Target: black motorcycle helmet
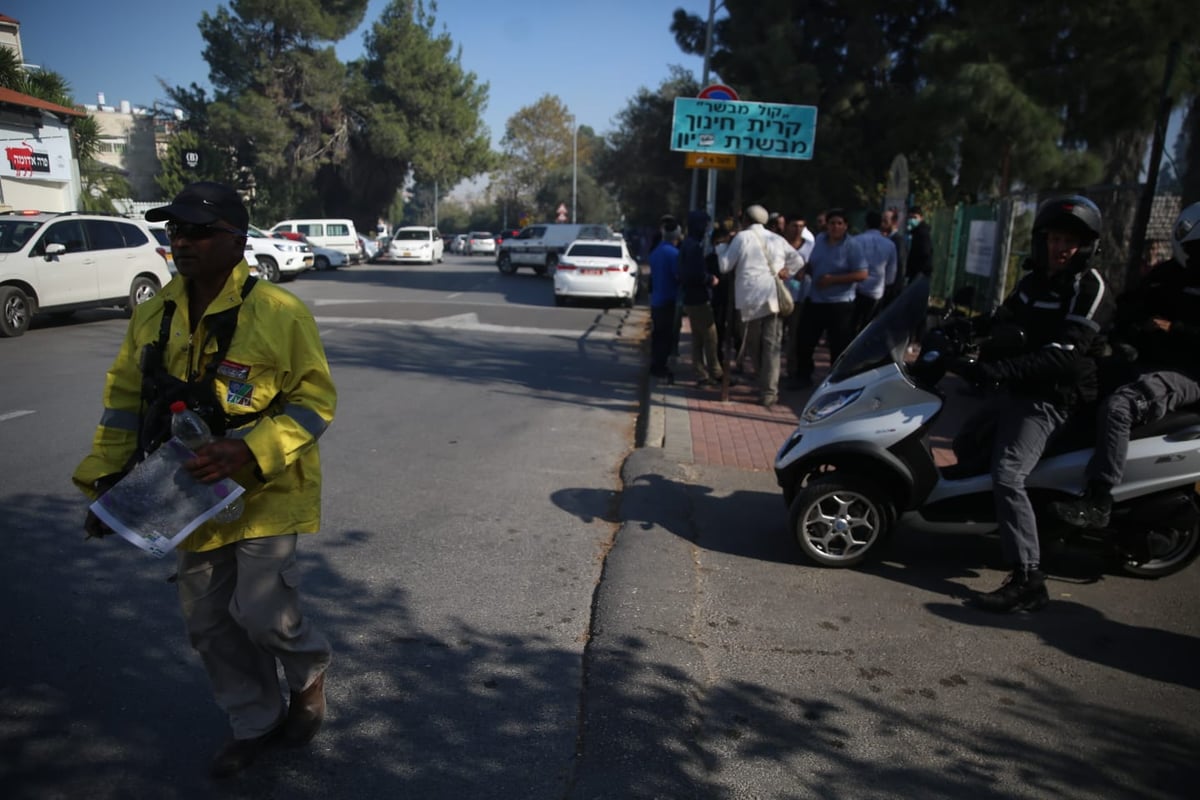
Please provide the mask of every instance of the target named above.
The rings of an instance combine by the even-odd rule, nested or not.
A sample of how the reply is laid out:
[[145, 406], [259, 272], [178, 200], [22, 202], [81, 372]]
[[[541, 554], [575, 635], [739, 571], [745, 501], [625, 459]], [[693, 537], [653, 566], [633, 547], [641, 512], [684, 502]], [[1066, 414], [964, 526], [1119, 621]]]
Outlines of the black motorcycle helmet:
[[1088, 260], [1098, 252], [1102, 221], [1101, 210], [1090, 200], [1078, 194], [1049, 198], [1039, 206], [1034, 221], [1032, 233], [1032, 253], [1035, 267], [1045, 267], [1048, 261], [1047, 244], [1047, 231], [1051, 229], [1068, 231], [1078, 236], [1082, 243], [1072, 262], [1073, 269], [1077, 270], [1086, 265]]

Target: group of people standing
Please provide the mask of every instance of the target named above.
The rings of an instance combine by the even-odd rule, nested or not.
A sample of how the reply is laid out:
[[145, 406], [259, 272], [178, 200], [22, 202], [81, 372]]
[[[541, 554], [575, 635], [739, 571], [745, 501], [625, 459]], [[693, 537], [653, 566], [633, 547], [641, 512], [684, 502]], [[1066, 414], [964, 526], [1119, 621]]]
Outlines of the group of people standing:
[[[1100, 208], [1084, 196], [1068, 195], [1045, 200], [1036, 212], [1024, 275], [998, 309], [974, 323], [979, 330], [1009, 327], [1020, 332], [1012, 351], [982, 351], [980, 359], [962, 359], [950, 365], [951, 370], [983, 390], [988, 402], [954, 442], [961, 464], [978, 455], [987, 463], [971, 468], [990, 472], [1000, 539], [1012, 572], [998, 589], [977, 595], [976, 604], [990, 612], [1035, 611], [1046, 606], [1048, 595], [1041, 566], [1037, 516], [1026, 489], [1026, 479], [1070, 417], [1096, 407], [1096, 445], [1084, 476], [1085, 490], [1079, 497], [1050, 503], [1047, 512], [1070, 526], [1107, 529], [1133, 429], [1200, 400], [1200, 202], [1184, 209], [1173, 226], [1173, 258], [1154, 267], [1137, 287], [1115, 300], [1092, 259], [1099, 252], [1102, 224]], [[832, 363], [869, 319], [907, 282], [932, 271], [932, 243], [920, 209], [909, 209], [909, 237], [903, 237], [895, 211], [868, 214], [866, 232], [851, 237], [845, 211], [830, 208], [818, 221], [818, 233], [808, 236], [804, 219], [787, 219], [756, 204], [747, 208], [739, 231], [716, 230], [707, 249], [703, 245], [706, 216], [689, 217], [689, 258], [660, 247], [651, 258], [653, 279], [660, 288], [652, 297], [656, 374], [664, 376], [676, 323], [673, 288], [685, 273], [697, 280], [686, 300], [689, 317], [707, 287], [711, 305], [716, 287], [732, 284], [732, 302], [742, 327], [735, 368], [747, 353], [757, 374], [761, 403], [768, 408], [778, 401], [781, 350], [785, 341], [790, 375], [795, 389], [811, 386], [814, 350], [823, 334]], [[693, 333], [706, 350], [694, 359], [703, 382], [711, 382], [717, 364], [708, 345], [710, 309], [693, 317]], [[1155, 556], [1144, 534], [1118, 544], [1128, 559], [1141, 563]], [[781, 314], [780, 286], [792, 288], [798, 313]], [[721, 319], [723, 306], [717, 300], [715, 317]]]
[[[724, 350], [730, 306], [737, 311], [732, 332], [737, 353], [732, 368], [739, 373], [747, 357], [757, 378], [760, 403], [770, 409], [779, 399], [781, 365], [786, 359], [789, 388], [803, 389], [812, 385], [815, 351], [823, 335], [833, 363], [851, 340], [909, 279], [932, 270], [932, 244], [920, 208], [909, 209], [911, 235], [904, 235], [898, 210], [868, 213], [866, 231], [851, 236], [846, 211], [834, 208], [817, 215], [817, 233], [810, 231], [804, 216], [772, 213], [758, 204], [746, 207], [739, 224], [713, 225], [702, 210], [689, 213], [686, 230], [670, 215], [660, 220], [661, 243], [650, 253], [652, 338], [651, 375], [674, 380], [667, 363], [677, 346], [680, 307], [689, 319], [693, 338], [692, 360], [700, 386], [715, 385], [725, 377], [719, 356]], [[790, 295], [795, 312], [782, 315], [779, 282]]]

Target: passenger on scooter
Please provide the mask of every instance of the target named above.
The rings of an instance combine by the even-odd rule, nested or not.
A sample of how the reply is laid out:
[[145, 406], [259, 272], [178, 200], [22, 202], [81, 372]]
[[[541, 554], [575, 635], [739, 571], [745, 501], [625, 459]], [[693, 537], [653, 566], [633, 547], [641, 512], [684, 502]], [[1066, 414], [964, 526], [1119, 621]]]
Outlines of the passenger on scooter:
[[975, 597], [976, 605], [991, 611], [1040, 610], [1049, 600], [1040, 564], [1040, 549], [1035, 515], [1024, 483], [1040, 459], [1050, 438], [1063, 426], [1072, 410], [1096, 398], [1097, 382], [1095, 355], [1103, 340], [1098, 336], [1110, 320], [1113, 304], [1102, 276], [1087, 263], [1097, 249], [1101, 230], [1101, 213], [1095, 204], [1081, 195], [1049, 199], [1040, 206], [1034, 220], [1029, 271], [990, 318], [992, 329], [1002, 325], [1020, 329], [1022, 345], [1014, 353], [984, 353], [981, 361], [958, 359], [949, 368], [977, 386], [994, 389], [984, 411], [962, 428], [964, 432], [953, 445], [961, 460], [979, 444], [973, 433], [992, 421], [996, 425], [990, 463], [998, 528], [1005, 559], [1014, 569], [998, 589]]
[[1200, 202], [1181, 211], [1172, 230], [1173, 258], [1154, 266], [1137, 289], [1123, 295], [1118, 302], [1113, 342], [1135, 350], [1134, 379], [1114, 391], [1098, 408], [1096, 445], [1085, 471], [1087, 482], [1085, 493], [1076, 500], [1050, 503], [1052, 514], [1076, 527], [1105, 528], [1109, 524], [1112, 505], [1111, 489], [1122, 482], [1131, 428], [1156, 421], [1178, 408], [1200, 402], [1200, 276]]

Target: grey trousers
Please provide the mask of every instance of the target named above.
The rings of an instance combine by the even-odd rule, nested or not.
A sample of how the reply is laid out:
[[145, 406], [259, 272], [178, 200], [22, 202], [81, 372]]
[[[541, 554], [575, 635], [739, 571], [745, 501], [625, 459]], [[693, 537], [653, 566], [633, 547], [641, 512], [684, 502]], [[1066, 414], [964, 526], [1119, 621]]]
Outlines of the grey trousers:
[[746, 324], [745, 345], [749, 351], [763, 401], [777, 401], [780, 367], [780, 354], [782, 330], [782, 319], [777, 313], [752, 320]]
[[1117, 487], [1122, 481], [1128, 450], [1131, 429], [1135, 426], [1157, 421], [1175, 409], [1200, 401], [1200, 384], [1186, 375], [1173, 371], [1152, 371], [1143, 373], [1133, 382], [1120, 387], [1100, 404], [1097, 415], [1097, 433], [1096, 448], [1086, 468], [1086, 476], [1090, 480]]
[[1035, 515], [1025, 487], [1026, 478], [1036, 466], [1053, 434], [1062, 427], [1067, 418], [1066, 411], [1048, 401], [1010, 396], [999, 415], [992, 457], [991, 472], [996, 513], [1004, 558], [1008, 563], [1026, 566], [1040, 563], [1040, 548]]
[[289, 689], [299, 692], [308, 687], [329, 665], [331, 654], [330, 643], [300, 614], [298, 590], [299, 566], [296, 562], [296, 534], [244, 540], [208, 552], [179, 552], [177, 588], [190, 643], [203, 660], [217, 704], [228, 716], [235, 739], [255, 738], [276, 726], [287, 712], [277, 673], [277, 662], [282, 665]]

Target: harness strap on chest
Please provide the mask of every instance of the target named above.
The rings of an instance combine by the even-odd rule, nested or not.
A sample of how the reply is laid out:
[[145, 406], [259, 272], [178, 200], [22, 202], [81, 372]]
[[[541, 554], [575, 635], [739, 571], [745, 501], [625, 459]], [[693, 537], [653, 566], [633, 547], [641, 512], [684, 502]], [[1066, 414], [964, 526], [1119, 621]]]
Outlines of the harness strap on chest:
[[[166, 351], [177, 306], [173, 301], [165, 301], [156, 342], [145, 346], [141, 355], [142, 386], [139, 425], [138, 447], [133, 457], [134, 462], [139, 461], [169, 436], [169, 404], [176, 400], [183, 400], [206, 420], [214, 434], [223, 435], [231, 427], [240, 427], [262, 416], [263, 411], [232, 415], [225, 412], [213, 389], [217, 371], [229, 350], [236, 331], [241, 304], [210, 316], [206, 325], [206, 337], [199, 347], [202, 353], [209, 340], [216, 340], [217, 350], [197, 381], [191, 381], [189, 377], [181, 380], [170, 375], [166, 365]], [[244, 301], [257, 282], [257, 278], [250, 276], [242, 287], [240, 298]]]

